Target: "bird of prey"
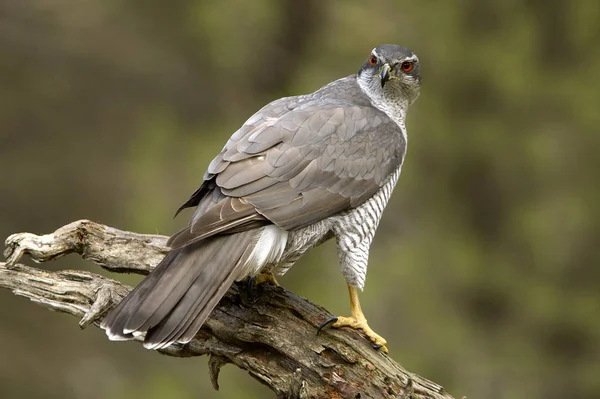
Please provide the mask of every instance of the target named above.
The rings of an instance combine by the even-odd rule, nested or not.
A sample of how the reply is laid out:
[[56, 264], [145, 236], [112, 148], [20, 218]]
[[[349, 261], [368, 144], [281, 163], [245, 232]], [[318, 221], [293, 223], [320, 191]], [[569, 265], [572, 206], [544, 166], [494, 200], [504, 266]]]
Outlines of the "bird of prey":
[[310, 94], [278, 99], [266, 105], [251, 117], [234, 133], [208, 167], [201, 185], [179, 209], [196, 207], [189, 225], [169, 238], [170, 251], [160, 263], [100, 324], [112, 340], [126, 340], [141, 336], [145, 347], [152, 349], [164, 348], [175, 342], [187, 343], [195, 336], [215, 306], [234, 282], [250, 277], [277, 283], [273, 275], [282, 275], [309, 249], [335, 236], [341, 269], [350, 293], [351, 317], [337, 317], [331, 325], [335, 327], [347, 326], [362, 330], [375, 346], [386, 351], [386, 341], [370, 328], [359, 304], [358, 291], [364, 289], [369, 249], [384, 208], [399, 177], [406, 150], [407, 139], [405, 125], [406, 110], [418, 98], [421, 82], [419, 60], [413, 52], [401, 46], [385, 44], [374, 48], [357, 73], [332, 82]]

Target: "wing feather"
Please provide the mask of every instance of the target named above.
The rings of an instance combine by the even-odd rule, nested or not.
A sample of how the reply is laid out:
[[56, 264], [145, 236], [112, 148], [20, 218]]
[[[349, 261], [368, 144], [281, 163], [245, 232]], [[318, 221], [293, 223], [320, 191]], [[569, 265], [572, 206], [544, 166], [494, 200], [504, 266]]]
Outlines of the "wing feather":
[[[190, 226], [171, 239], [171, 245], [182, 246], [214, 235], [254, 228], [265, 223], [273, 223], [287, 230], [297, 229], [360, 205], [380, 189], [386, 177], [402, 164], [406, 145], [399, 127], [384, 114], [372, 107], [355, 105], [334, 99], [301, 101], [298, 97], [280, 100], [264, 108], [252, 117], [231, 138], [220, 153], [209, 165], [204, 184], [186, 204], [195, 203], [202, 212], [195, 214]], [[217, 191], [219, 195], [208, 195], [211, 190]], [[211, 206], [202, 206], [208, 200]]]

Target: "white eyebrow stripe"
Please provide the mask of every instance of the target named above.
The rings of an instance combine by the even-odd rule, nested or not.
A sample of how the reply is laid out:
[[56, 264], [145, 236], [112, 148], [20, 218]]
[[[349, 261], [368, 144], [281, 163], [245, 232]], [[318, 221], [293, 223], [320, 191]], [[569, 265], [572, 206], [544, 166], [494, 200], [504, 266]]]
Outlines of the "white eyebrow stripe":
[[[401, 62], [410, 61], [412, 62], [417, 61], [417, 62], [419, 61], [417, 56], [415, 55], [417, 54], [412, 54], [412, 55], [402, 59]], [[380, 58], [379, 54], [377, 53], [376, 48], [373, 48], [372, 52], [370, 53], [374, 56], [378, 58]]]
[[401, 60], [404, 61], [418, 61], [418, 57], [417, 56], [413, 54], [412, 56], [407, 57]]

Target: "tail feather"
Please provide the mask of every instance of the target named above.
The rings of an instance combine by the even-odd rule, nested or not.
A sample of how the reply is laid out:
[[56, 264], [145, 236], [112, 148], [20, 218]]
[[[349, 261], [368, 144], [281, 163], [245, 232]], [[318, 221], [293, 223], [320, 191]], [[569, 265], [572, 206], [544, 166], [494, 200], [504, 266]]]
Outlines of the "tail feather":
[[[221, 284], [221, 285], [217, 287], [216, 293], [209, 300], [206, 306], [199, 311], [186, 329], [181, 333], [180, 342], [188, 343], [193, 338], [211, 312], [232, 284], [233, 280], [228, 279]], [[246, 261], [246, 265], [250, 261], [254, 251], [255, 246], [248, 246], [239, 261], [240, 266]], [[285, 247], [285, 240], [282, 246]]]
[[[240, 267], [244, 265], [247, 259], [242, 259], [247, 247], [251, 247], [255, 244], [254, 234], [246, 232], [234, 235], [227, 236], [227, 243], [221, 243], [212, 251], [210, 245], [202, 248], [204, 253], [212, 252], [210, 262], [217, 267], [206, 267], [206, 263], [203, 264], [204, 268], [203, 272], [198, 275], [176, 305], [172, 309], [167, 316], [162, 319], [160, 323], [150, 330], [146, 336], [145, 346], [151, 349], [161, 348], [167, 346], [175, 340], [182, 342], [181, 336], [204, 309], [207, 315], [202, 319], [202, 324], [207, 317], [238, 276]], [[212, 307], [210, 298], [218, 298]], [[193, 332], [194, 336], [201, 326]], [[221, 287], [225, 287], [224, 291], [220, 292]]]
[[103, 321], [101, 325], [112, 340], [127, 340], [139, 335], [145, 335], [144, 346], [152, 349], [163, 348], [174, 342], [189, 342], [195, 335], [211, 312], [234, 281], [256, 272], [265, 264], [276, 260], [280, 257], [287, 240], [287, 233], [273, 226], [227, 235], [215, 236], [179, 249], [172, 250], [148, 277], [147, 276]]
[[144, 299], [152, 290], [168, 269], [168, 266], [173, 263], [174, 259], [178, 256], [180, 251], [171, 251], [166, 256], [149, 275], [136, 286], [103, 320], [100, 327], [105, 330], [110, 340], [129, 340], [135, 338], [131, 332], [125, 332], [125, 325], [128, 321], [131, 315], [135, 314], [142, 304]]
[[198, 277], [202, 275], [205, 267], [213, 262], [215, 252], [210, 250], [215, 247], [214, 238], [210, 241], [198, 246], [194, 245], [177, 250], [178, 254], [169, 265], [164, 267], [170, 269], [170, 273], [156, 282], [154, 288], [144, 298], [135, 314], [131, 315], [125, 325], [124, 332], [137, 331], [147, 331], [161, 322], [167, 313], [177, 306], [187, 291], [191, 289]]

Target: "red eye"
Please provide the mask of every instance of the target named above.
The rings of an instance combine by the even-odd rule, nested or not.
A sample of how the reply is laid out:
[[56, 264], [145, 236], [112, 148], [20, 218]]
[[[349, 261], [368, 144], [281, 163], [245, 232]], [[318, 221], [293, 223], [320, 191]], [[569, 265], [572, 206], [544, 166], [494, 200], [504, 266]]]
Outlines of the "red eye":
[[401, 64], [401, 68], [403, 72], [408, 73], [413, 69], [414, 65], [412, 62], [410, 62], [406, 61]]
[[372, 55], [369, 60], [369, 64], [372, 66], [375, 66], [377, 63], [378, 61], [376, 56]]

